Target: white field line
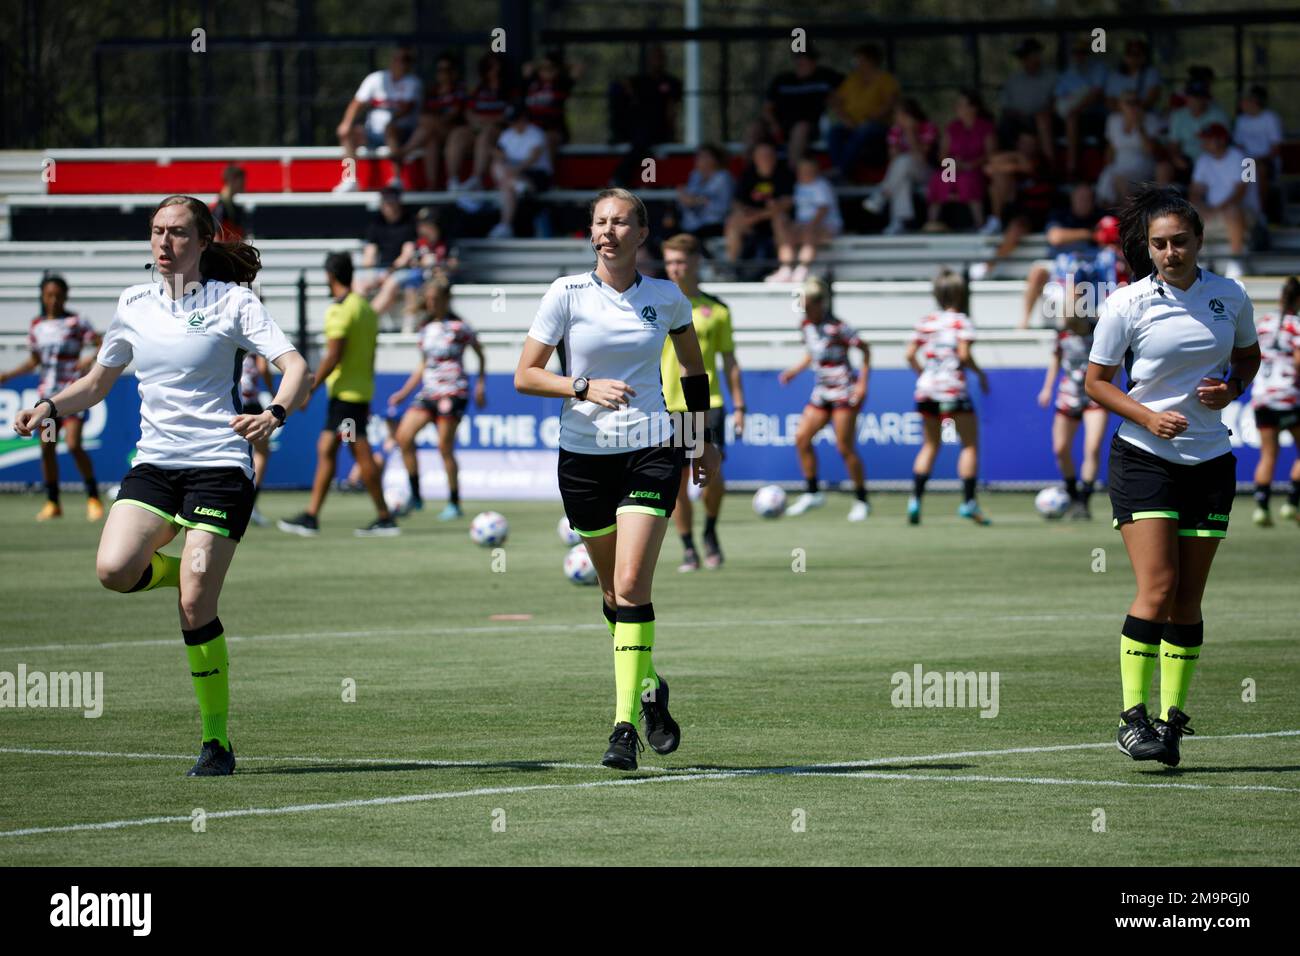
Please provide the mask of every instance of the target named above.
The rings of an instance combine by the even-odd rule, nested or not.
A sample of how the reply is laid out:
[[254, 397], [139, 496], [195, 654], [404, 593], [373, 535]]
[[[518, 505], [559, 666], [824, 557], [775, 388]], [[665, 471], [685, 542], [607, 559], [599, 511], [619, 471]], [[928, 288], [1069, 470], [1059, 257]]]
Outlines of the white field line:
[[[1300, 793], [1300, 788], [1254, 785], [1068, 779], [1064, 778], [999, 776], [972, 774], [920, 774], [862, 771], [838, 772], [834, 769], [930, 761], [960, 757], [974, 757], [1109, 748], [1111, 743], [1087, 743], [980, 751], [966, 751], [924, 755], [910, 755], [853, 762], [718, 771], [672, 770], [644, 767], [660, 775], [596, 781], [472, 789], [269, 808], [252, 808], [208, 813], [209, 818], [265, 816], [421, 802], [468, 797], [502, 795], [539, 791], [581, 789], [671, 781], [730, 780], [745, 777], [772, 776], [805, 776], [922, 782], [1019, 784], [1081, 787], [1162, 788], [1200, 791], [1213, 790], [1244, 792]], [[119, 829], [127, 827], [190, 822], [190, 816], [166, 816], [0, 831], [0, 838], [67, 832]], [[377, 764], [413, 764], [446, 767], [501, 766], [487, 761], [434, 761], [393, 758], [335, 758], [308, 756], [267, 757], [239, 758], [243, 760]], [[103, 757], [137, 759], [190, 760], [188, 755], [149, 754], [20, 748], [0, 748], [0, 753], [30, 755]], [[1202, 741], [1300, 736], [1300, 730], [1199, 737]], [[595, 769], [595, 765], [542, 762], [534, 765], [558, 769]]]
[[[707, 629], [736, 626], [755, 627], [776, 627], [838, 625], [858, 626], [915, 623], [968, 623], [973, 620], [1001, 623], [1030, 622], [1052, 623], [1066, 621], [1119, 619], [1114, 613], [1099, 614], [1037, 614], [978, 616], [967, 615], [935, 616], [931, 615], [871, 617], [769, 619], [749, 620], [734, 619], [705, 621], [659, 619], [658, 625], [674, 629]], [[536, 624], [529, 622], [484, 626], [403, 628], [244, 635], [226, 635], [227, 642], [336, 639], [383, 636], [485, 634], [519, 632], [571, 632], [577, 630], [604, 630], [604, 624], [585, 619], [574, 623]], [[21, 652], [113, 649], [178, 645], [179, 637], [162, 639], [129, 640], [94, 643], [61, 643], [9, 646], [0, 644], [0, 654], [6, 655]]]

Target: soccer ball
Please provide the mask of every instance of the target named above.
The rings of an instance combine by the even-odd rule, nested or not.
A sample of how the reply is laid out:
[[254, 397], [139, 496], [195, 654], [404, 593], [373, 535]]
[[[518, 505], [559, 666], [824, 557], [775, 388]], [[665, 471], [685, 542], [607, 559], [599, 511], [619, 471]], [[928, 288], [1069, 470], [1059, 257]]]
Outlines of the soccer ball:
[[484, 547], [493, 547], [501, 545], [506, 541], [509, 531], [508, 523], [504, 516], [494, 511], [488, 511], [479, 514], [472, 520], [469, 530], [469, 536], [474, 543]]
[[596, 570], [584, 544], [579, 544], [568, 550], [563, 563], [564, 576], [571, 582], [578, 585], [591, 585], [597, 583], [597, 577]]
[[777, 518], [783, 514], [786, 506], [786, 493], [779, 485], [768, 485], [760, 488], [755, 494], [752, 502], [754, 511], [763, 518]]
[[557, 528], [557, 532], [560, 538], [566, 545], [571, 547], [579, 544], [583, 541], [581, 535], [573, 529], [566, 516], [560, 518]]
[[401, 513], [410, 504], [411, 496], [409, 482], [401, 484], [394, 483], [383, 489], [383, 497], [390, 512]]
[[1042, 489], [1035, 497], [1035, 509], [1045, 518], [1051, 520], [1061, 518], [1070, 503], [1070, 499], [1067, 493], [1059, 486], [1051, 486]]

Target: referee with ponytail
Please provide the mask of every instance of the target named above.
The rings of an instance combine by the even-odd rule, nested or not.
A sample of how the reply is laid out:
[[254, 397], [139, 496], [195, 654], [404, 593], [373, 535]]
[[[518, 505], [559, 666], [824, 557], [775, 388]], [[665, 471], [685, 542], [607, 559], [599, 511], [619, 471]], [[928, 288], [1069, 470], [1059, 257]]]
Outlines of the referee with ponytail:
[[[1218, 545], [1226, 535], [1236, 484], [1236, 461], [1220, 411], [1242, 395], [1260, 367], [1260, 356], [1251, 301], [1240, 283], [1203, 270], [1196, 262], [1203, 243], [1203, 222], [1195, 209], [1173, 189], [1145, 185], [1134, 192], [1120, 214], [1121, 242], [1135, 281], [1109, 296], [1100, 311], [1084, 384], [1090, 399], [1124, 419], [1111, 443], [1108, 481], [1115, 526], [1119, 529], [1136, 576], [1137, 593], [1125, 618], [1120, 645], [1123, 706], [1117, 738], [1119, 749], [1136, 760], [1155, 760], [1176, 767], [1181, 736], [1192, 733], [1184, 707], [1203, 641], [1202, 596]], [[1160, 715], [1153, 720], [1146, 707], [1157, 661], [1161, 671]], [[1127, 373], [1127, 391], [1115, 386], [1113, 379], [1122, 364]]]
[[[15, 416], [14, 430], [27, 437], [47, 419], [78, 414], [103, 400], [127, 365], [134, 365], [141, 407], [141, 435], [133, 462], [102, 531], [96, 563], [100, 583], [110, 590], [127, 593], [177, 588], [181, 628], [202, 722], [201, 752], [189, 776], [215, 776], [233, 773], [235, 759], [227, 728], [229, 707], [228, 658], [217, 602], [238, 542], [248, 525], [254, 498], [251, 444], [265, 440], [305, 398], [307, 366], [248, 286], [261, 268], [257, 250], [242, 241], [220, 242], [208, 206], [191, 196], [171, 196], [161, 202], [150, 219], [152, 262], [161, 281], [133, 286], [123, 292], [94, 366], [84, 377]], [[239, 383], [243, 356], [250, 351], [263, 355], [283, 373], [273, 403], [261, 414], [241, 414]], [[183, 531], [183, 558], [163, 554], [160, 549]]]

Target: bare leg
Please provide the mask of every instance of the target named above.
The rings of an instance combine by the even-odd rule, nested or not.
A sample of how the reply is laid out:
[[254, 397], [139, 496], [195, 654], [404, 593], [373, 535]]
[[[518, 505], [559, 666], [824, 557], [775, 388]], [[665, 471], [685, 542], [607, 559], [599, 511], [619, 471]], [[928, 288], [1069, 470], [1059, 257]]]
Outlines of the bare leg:
[[1147, 621], [1164, 622], [1169, 620], [1179, 582], [1179, 540], [1177, 536], [1177, 521], [1165, 518], [1149, 518], [1123, 524], [1120, 530], [1136, 577], [1137, 593], [1128, 611], [1130, 615]]
[[817, 457], [812, 445], [814, 437], [826, 424], [830, 419], [830, 411], [806, 404], [796, 433], [795, 442], [802, 474], [806, 480], [813, 480], [817, 475]]
[[310, 500], [306, 513], [314, 517], [318, 516], [327, 495], [330, 484], [335, 476], [339, 438], [336, 432], [322, 430], [317, 443], [317, 465]]
[[367, 437], [363, 432], [358, 434], [353, 444], [352, 449], [360, 472], [360, 476], [376, 508], [377, 514], [380, 519], [392, 518], [383, 497], [380, 472]]
[[171, 541], [179, 530], [178, 526], [159, 515], [120, 499], [110, 510], [102, 532], [96, 558], [97, 578], [106, 589], [126, 593], [139, 582], [154, 553]]

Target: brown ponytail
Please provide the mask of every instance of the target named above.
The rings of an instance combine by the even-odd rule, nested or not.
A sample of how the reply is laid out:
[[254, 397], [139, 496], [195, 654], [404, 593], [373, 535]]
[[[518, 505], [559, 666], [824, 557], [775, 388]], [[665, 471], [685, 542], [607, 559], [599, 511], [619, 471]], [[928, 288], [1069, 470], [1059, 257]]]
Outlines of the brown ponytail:
[[203, 202], [191, 196], [173, 195], [162, 200], [150, 216], [151, 225], [158, 212], [167, 206], [182, 205], [191, 212], [199, 237], [208, 241], [208, 246], [201, 255], [199, 269], [203, 279], [244, 284], [252, 283], [261, 268], [260, 254], [256, 248], [243, 240], [223, 241], [217, 239], [215, 222], [209, 209]]

